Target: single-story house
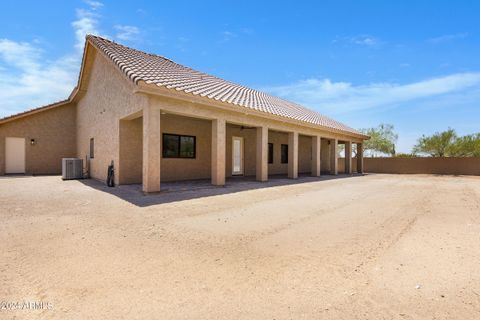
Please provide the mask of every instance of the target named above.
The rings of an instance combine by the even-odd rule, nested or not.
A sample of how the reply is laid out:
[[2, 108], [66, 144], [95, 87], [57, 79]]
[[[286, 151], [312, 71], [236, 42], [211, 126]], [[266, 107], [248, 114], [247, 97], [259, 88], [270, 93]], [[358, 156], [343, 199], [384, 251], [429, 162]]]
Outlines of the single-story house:
[[226, 177], [238, 175], [255, 176], [258, 181], [267, 181], [270, 175], [284, 174], [293, 179], [303, 172], [317, 177], [323, 172], [333, 174], [338, 172], [338, 144], [345, 144], [345, 173], [352, 173], [352, 143], [357, 145], [356, 168], [361, 173], [363, 168], [362, 144], [367, 136], [341, 123], [294, 103], [191, 69], [158, 55], [145, 53], [97, 36], [87, 35], [78, 83], [71, 94], [66, 100], [0, 119], [0, 174], [24, 173], [31, 174], [57, 174], [61, 172], [61, 158], [74, 157], [85, 159], [85, 170], [91, 178], [106, 180], [108, 166], [113, 160], [115, 171], [115, 184], [128, 184], [141, 183], [145, 192], [159, 192], [161, 182], [196, 179], [210, 179], [213, 185], [224, 185]]

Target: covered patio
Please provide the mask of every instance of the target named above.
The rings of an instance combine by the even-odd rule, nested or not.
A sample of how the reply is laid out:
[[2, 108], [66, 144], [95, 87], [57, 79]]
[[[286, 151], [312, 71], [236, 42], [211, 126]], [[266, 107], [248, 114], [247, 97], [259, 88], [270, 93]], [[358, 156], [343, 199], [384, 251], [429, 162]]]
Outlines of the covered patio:
[[[243, 177], [248, 181], [266, 182], [280, 178], [297, 179], [301, 176], [320, 177], [321, 174], [337, 175], [339, 171], [339, 161], [338, 147], [339, 143], [345, 144], [345, 159], [341, 168], [344, 173], [352, 175], [354, 167], [359, 174], [363, 172], [363, 160], [362, 145], [359, 141], [339, 140], [327, 132], [321, 136], [313, 130], [303, 129], [294, 126], [282, 125], [248, 116], [241, 117], [228, 113], [220, 114], [221, 117], [213, 118], [211, 113], [205, 112], [199, 107], [195, 107], [195, 113], [185, 112], [180, 114], [174, 105], [163, 103], [159, 106], [154, 99], [142, 110], [120, 120], [119, 159], [116, 171], [118, 185], [141, 183], [144, 192], [168, 191], [180, 181], [206, 181], [215, 186], [226, 186], [238, 177]], [[357, 143], [357, 164], [352, 166], [352, 143]]]

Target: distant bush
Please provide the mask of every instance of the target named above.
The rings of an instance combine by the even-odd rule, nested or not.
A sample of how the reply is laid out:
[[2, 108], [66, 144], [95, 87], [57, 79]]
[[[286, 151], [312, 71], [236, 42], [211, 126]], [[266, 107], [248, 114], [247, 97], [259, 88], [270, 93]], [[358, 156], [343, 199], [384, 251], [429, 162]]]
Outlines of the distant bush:
[[393, 157], [400, 158], [414, 158], [419, 157], [415, 154], [407, 153], [398, 153]]

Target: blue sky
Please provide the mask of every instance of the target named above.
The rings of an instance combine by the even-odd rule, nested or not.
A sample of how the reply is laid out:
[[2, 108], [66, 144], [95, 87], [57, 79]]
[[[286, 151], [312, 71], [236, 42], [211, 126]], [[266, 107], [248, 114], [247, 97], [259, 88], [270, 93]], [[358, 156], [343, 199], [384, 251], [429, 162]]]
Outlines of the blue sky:
[[382, 123], [392, 123], [399, 135], [397, 151], [409, 152], [418, 136], [453, 127], [461, 134], [480, 132], [480, 1], [228, 1], [19, 1], [2, 2], [0, 13], [0, 117], [66, 98], [76, 83], [85, 33], [94, 33], [142, 50], [159, 54], [196, 69], [245, 85], [260, 89], [307, 106], [356, 128], [372, 127]]

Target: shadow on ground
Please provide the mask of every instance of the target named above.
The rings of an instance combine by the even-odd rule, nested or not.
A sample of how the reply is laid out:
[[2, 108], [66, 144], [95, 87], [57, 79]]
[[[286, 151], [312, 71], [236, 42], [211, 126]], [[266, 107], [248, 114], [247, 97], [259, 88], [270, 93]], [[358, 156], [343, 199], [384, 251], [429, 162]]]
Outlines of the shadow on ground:
[[337, 179], [344, 179], [362, 175], [360, 174], [348, 175], [344, 174], [340, 174], [336, 176], [330, 175], [324, 175], [320, 177], [314, 177], [301, 175], [297, 180], [289, 179], [285, 176], [270, 176], [268, 182], [257, 182], [254, 177], [239, 177], [227, 178], [225, 186], [214, 186], [210, 184], [210, 180], [197, 180], [173, 182], [164, 182], [161, 187], [162, 191], [158, 193], [146, 194], [142, 192], [141, 184], [123, 185], [111, 188], [99, 181], [91, 179], [79, 180], [83, 184], [94, 189], [111, 194], [137, 206], [142, 207], [200, 198], [234, 193], [251, 190], [282, 186], [299, 184]]

